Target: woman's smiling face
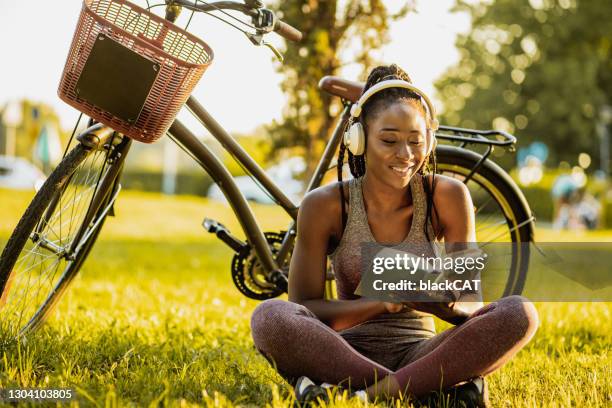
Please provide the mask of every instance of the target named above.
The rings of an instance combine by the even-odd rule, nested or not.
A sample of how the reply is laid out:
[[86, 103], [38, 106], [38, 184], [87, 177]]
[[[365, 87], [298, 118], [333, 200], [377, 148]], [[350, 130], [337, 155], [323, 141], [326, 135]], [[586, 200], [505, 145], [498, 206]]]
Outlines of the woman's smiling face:
[[403, 188], [407, 186], [411, 178], [421, 167], [425, 162], [427, 150], [426, 125], [426, 120], [423, 112], [406, 99], [402, 99], [381, 110], [366, 121], [367, 146], [366, 153], [366, 164], [368, 173], [384, 183], [397, 188]]

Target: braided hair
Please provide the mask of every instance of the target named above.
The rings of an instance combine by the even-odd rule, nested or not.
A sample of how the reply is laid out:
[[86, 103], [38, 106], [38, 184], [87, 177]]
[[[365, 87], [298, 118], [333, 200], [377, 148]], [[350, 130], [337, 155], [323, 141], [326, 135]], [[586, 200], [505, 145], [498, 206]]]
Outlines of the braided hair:
[[[418, 110], [429, 120], [424, 106], [420, 96], [416, 93], [403, 88], [387, 88], [370, 97], [362, 108], [362, 113], [358, 119], [366, 130], [366, 124], [370, 118], [374, 117], [382, 110], [401, 100], [405, 100]], [[435, 153], [433, 148], [418, 172], [422, 177], [427, 200], [427, 215], [425, 219], [424, 231], [428, 240], [435, 240], [435, 236], [430, 238], [427, 226], [427, 222], [432, 219], [432, 212], [436, 212], [433, 200], [433, 195], [436, 181], [435, 176], [437, 169]], [[348, 163], [351, 174], [355, 178], [363, 177], [366, 171], [365, 153], [361, 155], [355, 156], [341, 143], [339, 149], [337, 163], [337, 173], [342, 201], [343, 223], [345, 218], [344, 204], [346, 199], [344, 194], [342, 173], [345, 156], [348, 152]], [[412, 83], [411, 79], [408, 74], [395, 64], [387, 66], [378, 66], [371, 71], [368, 77], [362, 94], [376, 84], [384, 80], [401, 80]], [[425, 177], [428, 173], [432, 175], [432, 184], [428, 183]]]

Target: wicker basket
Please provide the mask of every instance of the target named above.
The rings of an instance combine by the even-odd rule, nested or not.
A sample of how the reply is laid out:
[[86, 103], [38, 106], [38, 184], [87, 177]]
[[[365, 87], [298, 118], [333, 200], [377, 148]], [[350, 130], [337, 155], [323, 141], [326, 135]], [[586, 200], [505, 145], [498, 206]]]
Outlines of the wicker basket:
[[213, 58], [213, 53], [208, 45], [196, 37], [144, 9], [123, 0], [85, 0], [60, 82], [58, 93], [62, 100], [96, 120], [138, 141], [151, 143], [163, 136]]

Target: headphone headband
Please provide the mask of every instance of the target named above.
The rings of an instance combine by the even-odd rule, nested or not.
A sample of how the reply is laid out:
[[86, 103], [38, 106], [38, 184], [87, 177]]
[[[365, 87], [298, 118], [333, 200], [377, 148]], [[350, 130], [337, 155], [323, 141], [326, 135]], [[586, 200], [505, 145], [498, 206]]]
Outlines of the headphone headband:
[[438, 122], [435, 117], [435, 110], [432, 103], [427, 95], [422, 91], [406, 81], [394, 79], [392, 80], [384, 80], [376, 84], [370, 88], [361, 96], [357, 102], [352, 105], [350, 112], [352, 118], [356, 118], [360, 116], [363, 107], [370, 97], [379, 92], [385, 89], [392, 88], [402, 88], [413, 92], [420, 96], [424, 102], [431, 120], [430, 129], [434, 131], [438, 129]]

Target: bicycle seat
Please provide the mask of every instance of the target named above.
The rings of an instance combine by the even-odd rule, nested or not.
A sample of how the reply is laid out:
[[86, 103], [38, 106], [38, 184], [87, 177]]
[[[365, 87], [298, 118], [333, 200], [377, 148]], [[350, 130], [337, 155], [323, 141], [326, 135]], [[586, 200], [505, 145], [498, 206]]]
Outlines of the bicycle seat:
[[320, 89], [328, 93], [352, 102], [356, 102], [359, 98], [363, 90], [364, 84], [360, 82], [346, 80], [342, 78], [334, 76], [325, 76], [320, 81], [318, 85]]

